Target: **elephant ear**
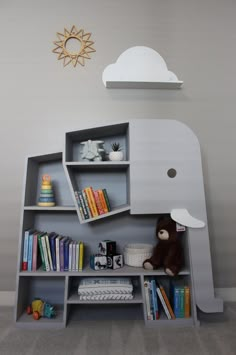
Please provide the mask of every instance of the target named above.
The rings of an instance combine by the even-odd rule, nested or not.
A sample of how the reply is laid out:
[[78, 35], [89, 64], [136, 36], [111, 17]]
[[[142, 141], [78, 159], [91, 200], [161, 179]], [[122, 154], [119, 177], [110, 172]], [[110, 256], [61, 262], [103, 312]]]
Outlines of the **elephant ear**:
[[171, 212], [171, 217], [178, 223], [185, 226], [193, 228], [201, 228], [205, 227], [205, 222], [191, 215], [187, 209], [173, 209]]

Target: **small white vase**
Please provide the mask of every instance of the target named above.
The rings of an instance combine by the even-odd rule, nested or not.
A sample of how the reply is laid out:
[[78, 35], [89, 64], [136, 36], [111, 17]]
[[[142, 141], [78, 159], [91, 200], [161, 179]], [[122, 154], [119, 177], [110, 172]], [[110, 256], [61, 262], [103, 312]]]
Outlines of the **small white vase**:
[[119, 161], [123, 160], [123, 158], [124, 156], [122, 151], [111, 151], [109, 154], [109, 160], [114, 161]]

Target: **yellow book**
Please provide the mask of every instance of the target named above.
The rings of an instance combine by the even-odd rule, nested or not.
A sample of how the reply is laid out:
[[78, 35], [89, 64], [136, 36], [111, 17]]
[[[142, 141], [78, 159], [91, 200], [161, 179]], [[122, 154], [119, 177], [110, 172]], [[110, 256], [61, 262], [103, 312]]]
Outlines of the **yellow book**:
[[85, 188], [84, 190], [88, 199], [88, 203], [92, 214], [92, 217], [97, 217], [99, 215], [96, 205], [95, 200], [93, 195], [93, 191], [91, 187], [87, 187], [89, 188]]
[[84, 244], [85, 243], [81, 242], [79, 244], [79, 271], [82, 271], [83, 270], [83, 266], [84, 252]]

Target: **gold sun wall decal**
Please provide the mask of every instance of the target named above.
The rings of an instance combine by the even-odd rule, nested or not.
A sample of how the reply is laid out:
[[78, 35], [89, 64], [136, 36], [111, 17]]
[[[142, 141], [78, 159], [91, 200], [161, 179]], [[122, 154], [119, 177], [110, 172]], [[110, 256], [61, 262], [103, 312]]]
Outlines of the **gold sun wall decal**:
[[91, 33], [85, 33], [83, 29], [77, 30], [74, 24], [69, 32], [65, 27], [64, 30], [64, 34], [57, 32], [57, 36], [59, 40], [53, 42], [57, 47], [52, 51], [58, 55], [58, 60], [63, 59], [63, 64], [65, 66], [71, 63], [75, 68], [78, 63], [84, 67], [85, 59], [90, 59], [90, 53], [97, 51], [91, 46], [95, 43], [90, 40]]

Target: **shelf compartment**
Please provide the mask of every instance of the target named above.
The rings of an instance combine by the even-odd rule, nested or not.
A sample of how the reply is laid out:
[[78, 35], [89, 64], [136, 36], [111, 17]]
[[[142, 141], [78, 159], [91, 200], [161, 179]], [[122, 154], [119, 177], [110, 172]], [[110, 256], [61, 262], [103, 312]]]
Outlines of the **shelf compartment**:
[[44, 318], [40, 318], [38, 321], [34, 320], [32, 315], [28, 315], [26, 312], [21, 315], [18, 319], [16, 323], [17, 327], [20, 327], [32, 329], [49, 329], [51, 328], [56, 329], [56, 328], [60, 329], [65, 327], [64, 317], [64, 313], [62, 308], [60, 304], [55, 306], [56, 310], [56, 317], [51, 319]]
[[[111, 151], [111, 144], [115, 142], [119, 142], [121, 146], [124, 153], [124, 160], [129, 160], [129, 123], [121, 123], [112, 125], [87, 129], [71, 132], [66, 133], [66, 143], [65, 156], [66, 162], [71, 162], [82, 161], [81, 157], [81, 153], [83, 148], [80, 143], [84, 141], [91, 140], [100, 140], [104, 141], [104, 147], [107, 154]], [[105, 159], [108, 160], [108, 154]]]
[[28, 158], [27, 163], [27, 169], [25, 191], [25, 198], [24, 205], [25, 207], [36, 206], [40, 194], [42, 178], [43, 174], [47, 174], [51, 176], [53, 189], [56, 202], [56, 205], [60, 207], [73, 206], [74, 204], [69, 189], [64, 170], [62, 163], [62, 153], [53, 153], [48, 155], [40, 156], [36, 156]]
[[130, 320], [134, 321], [135, 320], [143, 321], [143, 315], [142, 308], [143, 308], [142, 304], [134, 303], [118, 304], [93, 304], [67, 304], [68, 324], [75, 324], [81, 321], [90, 321], [97, 320], [95, 321], [114, 320], [122, 320], [120, 321]]
[[[144, 281], [150, 281], [154, 279], [157, 282], [164, 288], [167, 297], [174, 313], [173, 302], [174, 297], [171, 290], [171, 284], [173, 283], [179, 286], [190, 286], [190, 304], [189, 302], [190, 310], [190, 317], [177, 317], [174, 319], [168, 319], [165, 311], [159, 296], [156, 291], [155, 297], [156, 296], [158, 304], [158, 311], [160, 319], [155, 320], [149, 320], [147, 316], [148, 313], [147, 308], [147, 303], [146, 292], [144, 291], [148, 289], [144, 287], [143, 291], [144, 301], [144, 318], [146, 323], [154, 326], [156, 322], [158, 327], [158, 322], [162, 322], [164, 321], [171, 322], [175, 322], [180, 325], [186, 325], [193, 324], [194, 320], [192, 314], [194, 314], [193, 307], [193, 300], [191, 283], [191, 279], [190, 275], [184, 275], [179, 274], [174, 277], [169, 277], [168, 275], [162, 276], [163, 275], [155, 276], [148, 276], [144, 275]], [[185, 308], [184, 299], [183, 300], [183, 306], [185, 310]], [[149, 298], [150, 296], [150, 290], [149, 292]]]
[[[20, 277], [18, 287], [18, 303], [16, 309], [16, 324], [23, 325], [30, 325], [35, 322], [37, 323], [36, 327], [41, 325], [43, 328], [44, 326], [63, 327], [64, 325], [64, 311], [65, 277], [53, 277], [49, 278], [42, 276], [37, 276], [35, 277]], [[35, 298], [39, 298], [48, 303], [55, 305], [56, 313], [57, 313], [56, 317], [52, 319], [42, 318], [38, 321], [33, 321], [32, 315], [27, 315], [26, 310], [27, 306], [31, 304], [31, 303]]]
[[[122, 277], [126, 277], [132, 281], [133, 289], [133, 299], [127, 300], [80, 300], [78, 294], [78, 289], [79, 281], [83, 279], [85, 277], [81, 275], [79, 278], [79, 276], [75, 276], [69, 277], [68, 290], [68, 296], [67, 303], [70, 304], [127, 304], [131, 303], [142, 304], [143, 302], [141, 287], [141, 285], [140, 276], [131, 276], [131, 277], [123, 275]], [[109, 275], [105, 275], [108, 279], [112, 278], [113, 279], [119, 278], [121, 276]], [[98, 279], [102, 276], [100, 275], [94, 275], [90, 277], [92, 278], [90, 279]]]
[[126, 304], [133, 303], [142, 304], [143, 302], [142, 296], [140, 291], [135, 293], [134, 298], [131, 300], [89, 300], [80, 300], [78, 299], [78, 295], [76, 291], [73, 291], [67, 301], [68, 304]]
[[[87, 187], [91, 187], [95, 190], [100, 189], [106, 189], [111, 207], [111, 211], [93, 218], [84, 220], [81, 217], [78, 205], [76, 207], [80, 222], [81, 223], [86, 223], [130, 210], [129, 197], [129, 164], [111, 164], [109, 167], [104, 164], [95, 164], [89, 165], [85, 164], [77, 165], [67, 165], [66, 167], [68, 174], [68, 178], [71, 183], [71, 193], [74, 194], [74, 191], [81, 191]], [[73, 195], [74, 201], [77, 205], [77, 202]]]

